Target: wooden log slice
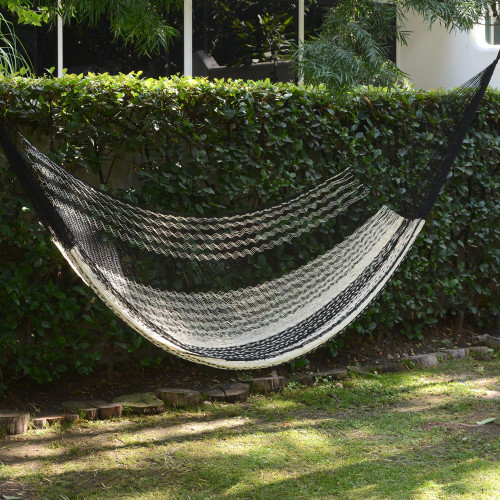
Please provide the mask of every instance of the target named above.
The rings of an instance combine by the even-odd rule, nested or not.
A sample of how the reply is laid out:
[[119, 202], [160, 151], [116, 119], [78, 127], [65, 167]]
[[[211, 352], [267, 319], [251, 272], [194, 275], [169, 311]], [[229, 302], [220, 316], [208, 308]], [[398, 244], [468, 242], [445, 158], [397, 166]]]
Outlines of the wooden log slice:
[[161, 388], [156, 391], [156, 396], [163, 401], [166, 405], [177, 408], [192, 406], [197, 405], [201, 403], [201, 394], [199, 391], [179, 388]]
[[250, 385], [253, 392], [262, 393], [267, 394], [273, 392], [279, 392], [285, 385], [286, 381], [283, 376], [272, 376], [268, 377], [260, 377], [249, 380]]
[[374, 369], [370, 367], [363, 368], [356, 366], [348, 366], [347, 370], [350, 372], [355, 373], [362, 376], [373, 378], [379, 377], [379, 374], [372, 371], [370, 371]]
[[106, 419], [117, 418], [121, 416], [123, 407], [121, 403], [107, 403], [105, 404], [101, 404], [97, 405], [98, 413], [98, 418], [102, 420]]
[[410, 366], [415, 365], [422, 368], [432, 368], [438, 366], [438, 361], [436, 353], [430, 353], [428, 354], [423, 354], [411, 356], [405, 359], [405, 362], [409, 363]]
[[155, 396], [155, 394], [151, 392], [147, 392], [145, 393], [138, 393], [130, 394], [114, 398], [112, 403], [121, 403], [123, 407], [123, 411], [138, 415], [144, 415], [161, 413], [165, 411], [165, 405], [163, 401]]
[[231, 383], [218, 386], [224, 393], [226, 397], [226, 401], [229, 403], [243, 402], [247, 400], [249, 396], [250, 392], [250, 385], [245, 383]]
[[500, 337], [496, 337], [486, 334], [482, 335], [480, 335], [473, 338], [473, 344], [476, 345], [483, 345], [495, 350], [500, 350]]
[[288, 382], [296, 382], [302, 385], [309, 386], [313, 386], [315, 382], [315, 377], [316, 376], [311, 373], [306, 374], [296, 375], [295, 375], [290, 378]]
[[447, 354], [450, 359], [465, 359], [467, 358], [469, 353], [469, 349], [467, 348], [458, 348], [454, 349], [447, 349], [443, 351]]
[[486, 359], [490, 357], [490, 348], [486, 346], [471, 346], [473, 347], [469, 347], [469, 355], [474, 358], [479, 359]]
[[348, 370], [344, 368], [338, 368], [336, 369], [327, 370], [323, 371], [314, 373], [314, 378], [315, 376], [316, 380], [322, 378], [330, 378], [336, 380], [343, 380], [347, 378], [348, 376]]
[[27, 431], [30, 418], [30, 412], [18, 412], [0, 411], [0, 434], [4, 433], [11, 435], [15, 435], [24, 433]]
[[87, 420], [96, 420], [98, 411], [97, 406], [101, 404], [106, 404], [106, 401], [102, 400], [90, 400], [88, 401], [66, 401], [62, 403], [62, 407], [64, 412], [70, 414], [78, 414], [83, 418]]
[[438, 360], [438, 362], [446, 361], [449, 357], [448, 353], [445, 351], [436, 351], [435, 354]]
[[44, 413], [32, 418], [32, 422], [35, 428], [42, 429], [47, 428], [57, 423], [63, 422], [65, 419], [65, 415], [58, 413]]
[[48, 427], [46, 419], [42, 417], [36, 417], [32, 419], [32, 422], [35, 428], [40, 429], [44, 429]]
[[213, 401], [224, 402], [226, 401], [226, 395], [224, 391], [218, 387], [216, 387], [206, 391], [204, 394], [209, 401]]
[[71, 424], [79, 421], [80, 419], [80, 415], [78, 414], [73, 414], [69, 413], [64, 415], [64, 422], [68, 424]]
[[408, 371], [408, 367], [402, 362], [391, 362], [379, 365], [370, 366], [370, 370], [379, 374], [388, 373], [396, 373]]

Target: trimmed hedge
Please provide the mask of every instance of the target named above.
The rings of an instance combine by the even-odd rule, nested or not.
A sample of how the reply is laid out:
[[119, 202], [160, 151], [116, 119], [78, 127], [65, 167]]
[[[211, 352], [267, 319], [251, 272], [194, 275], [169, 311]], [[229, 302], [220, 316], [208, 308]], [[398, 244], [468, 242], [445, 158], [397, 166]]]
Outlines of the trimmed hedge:
[[[0, 102], [9, 119], [18, 124], [36, 145], [44, 145], [55, 161], [127, 199], [162, 209], [195, 213], [220, 213], [279, 200], [338, 170], [338, 165], [349, 164], [370, 183], [375, 196], [389, 202], [398, 198], [405, 179], [416, 177], [411, 166], [397, 163], [401, 151], [422, 147], [411, 134], [424, 118], [440, 133], [443, 93], [372, 89], [352, 96], [342, 107], [332, 104], [323, 93], [288, 84], [273, 85], [268, 82], [210, 82], [199, 79], [142, 80], [133, 76], [69, 76], [62, 79], [0, 79]], [[413, 250], [391, 283], [349, 330], [368, 335], [379, 334], [398, 328], [410, 338], [420, 338], [442, 318], [473, 321], [480, 326], [493, 324], [499, 316], [500, 220], [500, 169], [497, 162], [500, 149], [497, 112], [500, 93], [488, 92], [442, 195]], [[28, 207], [12, 174], [2, 166], [0, 176], [3, 188], [0, 201], [0, 366], [6, 379], [25, 374], [40, 382], [50, 381], [73, 366], [80, 373], [89, 372], [100, 357], [118, 345], [133, 352], [144, 343], [140, 337], [126, 327], [73, 275]]]

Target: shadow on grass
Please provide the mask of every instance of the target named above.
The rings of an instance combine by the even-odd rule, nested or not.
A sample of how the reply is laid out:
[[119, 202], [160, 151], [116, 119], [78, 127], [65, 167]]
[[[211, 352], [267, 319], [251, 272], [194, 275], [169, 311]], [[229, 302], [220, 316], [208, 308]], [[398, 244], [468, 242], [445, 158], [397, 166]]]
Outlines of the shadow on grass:
[[[120, 465], [107, 460], [98, 471], [84, 460], [69, 472], [53, 472], [45, 475], [44, 484], [39, 491], [42, 498], [123, 498], [173, 498], [284, 499], [339, 498], [343, 499], [384, 498], [416, 498], [425, 488], [434, 488], [446, 498], [452, 498], [462, 492], [471, 494], [478, 484], [471, 483], [471, 478], [499, 475], [498, 457], [484, 455], [485, 449], [463, 449], [461, 437], [441, 433], [432, 445], [425, 444], [376, 457], [366, 456], [376, 454], [376, 444], [372, 442], [369, 452], [359, 455], [357, 448], [350, 440], [341, 447], [332, 442], [321, 450], [309, 450], [288, 435], [279, 435], [280, 446], [267, 453], [262, 449], [233, 450], [231, 446], [211, 452], [197, 453], [198, 447], [185, 450], [178, 456], [153, 454], [129, 465]], [[487, 497], [478, 493], [474, 498], [495, 498], [494, 493], [486, 491], [491, 496]], [[207, 436], [200, 436], [199, 446], [209, 446], [203, 443]]]
[[[407, 394], [414, 399], [421, 396], [418, 391], [439, 389], [447, 380], [425, 382], [423, 372], [410, 379], [395, 375], [365, 381], [353, 379], [342, 388], [332, 384], [310, 389], [298, 389], [270, 398], [254, 398], [250, 403], [239, 405], [201, 407], [198, 412], [173, 412], [154, 417], [88, 425], [65, 432], [51, 432], [0, 441], [0, 463], [16, 469], [16, 474], [6, 476], [27, 484], [42, 498], [154, 498], [303, 499], [318, 498], [360, 499], [367, 498], [417, 498], [424, 489], [430, 489], [446, 498], [467, 494], [471, 498], [500, 498], [500, 440], [492, 441], [490, 436], [461, 429], [425, 428], [433, 420], [456, 421], [493, 409], [492, 402], [484, 402], [458, 388], [454, 394], [433, 400], [427, 409], [401, 412], [399, 407]], [[444, 374], [428, 371], [430, 378]]]

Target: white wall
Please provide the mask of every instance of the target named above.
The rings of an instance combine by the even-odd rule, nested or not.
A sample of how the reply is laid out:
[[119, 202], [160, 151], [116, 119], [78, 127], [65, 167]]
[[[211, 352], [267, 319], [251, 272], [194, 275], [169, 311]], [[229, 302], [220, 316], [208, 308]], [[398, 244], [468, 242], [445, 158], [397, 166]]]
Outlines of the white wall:
[[[499, 50], [500, 46], [493, 46], [486, 43], [484, 26], [477, 25], [472, 32], [460, 32], [456, 31], [449, 33], [441, 26], [436, 24], [431, 28], [425, 23], [421, 17], [412, 13], [406, 13], [405, 29], [412, 32], [409, 37], [407, 46], [401, 45], [397, 46], [397, 65], [408, 75], [411, 82], [418, 88], [424, 89], [447, 88], [455, 87], [463, 83], [490, 64], [495, 58]], [[490, 86], [500, 89], [500, 69], [496, 68]]]

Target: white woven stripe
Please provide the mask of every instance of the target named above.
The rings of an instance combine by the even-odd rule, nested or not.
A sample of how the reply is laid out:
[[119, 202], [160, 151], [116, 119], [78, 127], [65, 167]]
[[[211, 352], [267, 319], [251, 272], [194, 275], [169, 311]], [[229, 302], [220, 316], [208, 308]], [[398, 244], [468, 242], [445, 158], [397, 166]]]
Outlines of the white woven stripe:
[[96, 262], [96, 267], [110, 282], [119, 286], [124, 299], [133, 303], [143, 317], [183, 343], [203, 347], [217, 347], [236, 346], [251, 341], [257, 341], [276, 334], [295, 325], [340, 295], [365, 269], [393, 236], [404, 219], [384, 207], [364, 225], [333, 249], [298, 269], [258, 286], [225, 292], [189, 293], [155, 290], [127, 279], [112, 272], [110, 266]]
[[[122, 209], [130, 222], [134, 223], [150, 225], [153, 219], [163, 231], [170, 231], [173, 236], [176, 230], [191, 230], [199, 234], [208, 230], [217, 232], [226, 230], [232, 233], [240, 231], [244, 234], [249, 229], [242, 226], [264, 224], [268, 219], [271, 223], [287, 212], [304, 211], [304, 206], [316, 201], [324, 201], [325, 197], [331, 197], [335, 186], [354, 182], [358, 184], [347, 165], [342, 172], [320, 183], [312, 189], [306, 191], [285, 202], [253, 212], [249, 212], [227, 216], [199, 217], [165, 214], [130, 205], [90, 186], [60, 167], [31, 145], [28, 141], [24, 141], [27, 155], [31, 160], [35, 169], [54, 184], [58, 184], [62, 178], [68, 188], [75, 187], [76, 194], [85, 192], [89, 194], [89, 199], [93, 199], [97, 204], [111, 208], [113, 213]], [[82, 201], [77, 197], [78, 204]], [[65, 195], [66, 190], [60, 192]]]
[[[418, 220], [412, 222], [383, 266], [379, 269], [375, 278], [366, 284], [366, 290], [348, 301], [343, 315], [344, 319], [332, 329], [331, 324], [336, 323], [335, 319], [322, 326], [314, 340], [307, 344], [264, 359], [248, 361], [235, 361], [211, 358], [192, 354], [186, 349], [181, 348], [174, 342], [170, 341], [147, 326], [145, 322], [135, 314], [131, 314], [119, 297], [107, 289], [82, 259], [78, 249], [72, 249], [69, 253], [62, 249], [63, 254], [98, 294], [115, 312], [140, 333], [157, 345], [176, 354], [191, 360], [223, 368], [260, 368], [287, 361], [304, 354], [317, 347], [343, 329], [366, 306], [385, 284], [404, 257], [407, 251], [423, 225], [423, 221]], [[127, 288], [130, 284], [121, 279], [120, 293], [127, 293]], [[392, 223], [397, 225], [401, 223], [400, 217], [395, 214]], [[303, 314], [311, 313], [311, 308], [304, 307]], [[395, 226], [393, 224], [387, 234], [394, 233]], [[390, 219], [394, 215], [385, 209]], [[285, 332], [286, 328], [284, 319], [283, 329]], [[251, 341], [256, 339], [252, 337], [246, 340]], [[321, 307], [318, 301], [315, 307]], [[298, 316], [294, 318], [298, 323]], [[360, 262], [359, 268], [363, 267]]]
[[[73, 206], [62, 202], [60, 196], [53, 199], [54, 205], [60, 209], [68, 225], [78, 234], [80, 227], [88, 231], [99, 230], [143, 249], [162, 255], [167, 255], [177, 258], [186, 258], [200, 261], [218, 259], [234, 259], [257, 254], [289, 242], [332, 220], [366, 195], [368, 190], [360, 190], [357, 185], [353, 190], [343, 193], [337, 198], [316, 212], [311, 212], [300, 220], [295, 217], [288, 223], [283, 219], [278, 227], [268, 229], [256, 226], [254, 230], [254, 237], [243, 240], [234, 240], [235, 235], [231, 233], [217, 235], [221, 240], [225, 236], [226, 240], [219, 243], [210, 243], [210, 237], [205, 238], [209, 242], [199, 243], [186, 241], [182, 243], [177, 243], [169, 238], [170, 235], [161, 233], [151, 225], [139, 231], [131, 225], [125, 231], [126, 220], [116, 214], [113, 220], [114, 224], [106, 224], [101, 220], [97, 220], [80, 210], [75, 210]], [[86, 207], [89, 213], [96, 213], [98, 208], [92, 207]]]
[[258, 368], [290, 360], [315, 348], [343, 329], [374, 297], [396, 269], [423, 224], [419, 219], [408, 224], [403, 217], [384, 207], [344, 241], [307, 264], [263, 284], [224, 292], [204, 292], [188, 293], [159, 289], [137, 282], [122, 269], [123, 260], [113, 242], [95, 238], [98, 234], [111, 236], [133, 247], [170, 257], [216, 262], [250, 256], [293, 241], [333, 220], [351, 205], [367, 195], [367, 190], [356, 181], [350, 172], [339, 175], [288, 202], [261, 211], [228, 217], [201, 218], [171, 216], [134, 207], [111, 197], [80, 181], [33, 149], [29, 151], [42, 178], [41, 183], [78, 241], [78, 246], [68, 251], [60, 246], [60, 250], [75, 270], [120, 317], [156, 345], [188, 359], [224, 368]]

